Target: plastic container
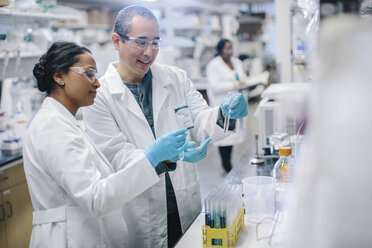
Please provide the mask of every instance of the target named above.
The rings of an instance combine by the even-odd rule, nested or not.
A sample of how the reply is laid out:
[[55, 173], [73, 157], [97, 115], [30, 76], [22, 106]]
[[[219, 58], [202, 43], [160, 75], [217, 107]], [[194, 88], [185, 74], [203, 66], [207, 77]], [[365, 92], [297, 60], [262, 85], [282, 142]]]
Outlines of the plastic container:
[[4, 140], [2, 145], [1, 148], [2, 153], [6, 156], [12, 156], [18, 154], [20, 154], [22, 151], [22, 144], [21, 140], [17, 139], [13, 139], [11, 140]]
[[292, 151], [293, 150], [289, 147], [280, 147], [279, 150], [279, 159], [276, 163], [273, 169], [273, 177], [276, 183], [288, 183], [293, 182], [295, 166], [294, 162], [291, 157]]
[[23, 139], [26, 133], [26, 129], [27, 119], [24, 113], [22, 112], [17, 112], [14, 117], [14, 124], [15, 138], [18, 139]]
[[233, 223], [232, 227], [228, 228], [212, 228], [203, 224], [202, 230], [203, 236], [203, 247], [209, 247], [230, 248], [234, 246], [240, 234], [244, 227], [244, 208], [241, 208], [236, 218]]
[[289, 193], [292, 188], [295, 175], [295, 165], [294, 161], [291, 156], [293, 150], [289, 147], [280, 147], [279, 150], [280, 159], [276, 163], [273, 169], [273, 177], [276, 183], [275, 206], [276, 211], [282, 211], [288, 208], [288, 204], [287, 197]]
[[252, 177], [247, 177], [242, 180], [244, 197], [243, 198], [245, 212], [247, 215], [252, 214], [274, 214], [275, 185], [273, 177], [263, 176], [254, 176]]

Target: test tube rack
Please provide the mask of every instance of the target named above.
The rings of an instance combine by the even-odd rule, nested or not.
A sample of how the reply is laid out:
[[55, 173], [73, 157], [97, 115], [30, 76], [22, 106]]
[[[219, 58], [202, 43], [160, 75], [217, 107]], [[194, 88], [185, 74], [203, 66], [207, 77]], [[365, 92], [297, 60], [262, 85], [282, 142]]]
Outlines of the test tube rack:
[[244, 227], [244, 208], [241, 208], [239, 211], [237, 216], [233, 223], [233, 225], [229, 228], [212, 228], [203, 224], [202, 230], [203, 236], [203, 247], [208, 247], [229, 248], [233, 248], [240, 234]]

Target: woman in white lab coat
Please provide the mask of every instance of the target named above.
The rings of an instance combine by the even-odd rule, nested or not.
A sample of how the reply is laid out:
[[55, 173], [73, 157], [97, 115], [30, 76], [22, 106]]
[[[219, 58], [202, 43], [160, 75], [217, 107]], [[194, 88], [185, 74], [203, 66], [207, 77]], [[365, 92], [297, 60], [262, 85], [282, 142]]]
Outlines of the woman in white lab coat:
[[[96, 94], [96, 90], [100, 85], [97, 79], [96, 63], [88, 49], [69, 42], [56, 42], [49, 48], [48, 52], [40, 58], [40, 62], [35, 65], [34, 74], [38, 82], [39, 91], [46, 91], [49, 95], [28, 128], [24, 143], [23, 155], [25, 172], [33, 206], [35, 210], [33, 214], [33, 230], [29, 247], [125, 247], [127, 242], [127, 228], [120, 210], [121, 206], [159, 181], [159, 177], [151, 163], [148, 153], [141, 153], [131, 160], [124, 169], [115, 170], [81, 127], [74, 116], [79, 108], [93, 104]], [[184, 129], [165, 136], [163, 140], [172, 137], [177, 137], [178, 141], [170, 145], [157, 140], [146, 151], [151, 150], [155, 146], [162, 149], [162, 154], [167, 151], [172, 151], [187, 139]]]
[[[215, 58], [210, 61], [207, 66], [206, 73], [208, 83], [208, 87], [207, 91], [209, 103], [211, 107], [219, 106], [222, 100], [228, 96], [229, 92], [237, 93], [240, 88], [244, 87], [243, 81], [247, 78], [241, 62], [238, 58], [231, 56], [233, 55], [232, 42], [226, 39], [221, 39], [216, 46], [217, 53]], [[242, 119], [237, 121], [236, 133], [220, 141], [212, 143], [219, 147], [219, 152], [221, 157], [224, 170], [228, 173], [231, 169], [231, 157], [233, 145], [242, 143], [246, 137], [244, 125], [245, 126], [247, 122]]]

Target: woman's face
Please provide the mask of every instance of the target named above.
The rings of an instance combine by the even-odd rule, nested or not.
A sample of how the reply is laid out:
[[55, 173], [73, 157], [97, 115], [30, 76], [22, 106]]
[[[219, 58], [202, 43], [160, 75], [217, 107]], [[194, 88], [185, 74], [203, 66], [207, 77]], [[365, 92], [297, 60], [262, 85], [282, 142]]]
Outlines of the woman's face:
[[68, 108], [70, 111], [76, 109], [76, 112], [79, 107], [92, 105], [96, 96], [97, 90], [100, 86], [95, 74], [97, 71], [95, 60], [89, 52], [84, 53], [76, 56], [79, 61], [71, 66], [75, 68], [69, 70], [68, 73], [63, 75], [64, 87], [64, 94], [66, 102], [70, 108]]
[[229, 60], [232, 56], [233, 55], [232, 44], [231, 42], [226, 42], [223, 49], [222, 50], [221, 57], [226, 60]]

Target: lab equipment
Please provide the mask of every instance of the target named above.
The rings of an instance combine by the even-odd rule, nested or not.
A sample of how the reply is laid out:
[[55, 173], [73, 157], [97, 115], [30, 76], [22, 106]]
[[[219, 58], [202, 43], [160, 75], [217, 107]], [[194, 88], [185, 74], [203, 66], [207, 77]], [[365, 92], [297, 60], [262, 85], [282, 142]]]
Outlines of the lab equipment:
[[230, 105], [232, 100], [231, 97], [233, 94], [233, 92], [229, 92], [228, 95], [228, 106], [227, 113], [225, 115], [224, 121], [224, 125], [223, 130], [224, 128], [224, 133], [226, 133], [228, 129], [230, 121]]
[[275, 132], [269, 137], [269, 142], [273, 150], [277, 152], [275, 153], [278, 154], [279, 148], [282, 147], [286, 147], [290, 146], [290, 138], [288, 134], [287, 133]]
[[150, 161], [154, 168], [160, 162], [170, 159], [174, 154], [177, 154], [186, 149], [188, 142], [186, 142], [186, 133], [187, 129], [183, 128], [163, 136], [153, 142], [150, 147], [145, 150], [145, 155]]
[[12, 156], [17, 154], [21, 154], [22, 150], [22, 141], [19, 139], [7, 139], [2, 141], [1, 150], [4, 155], [8, 156]]
[[264, 165], [265, 161], [265, 160], [259, 157], [258, 142], [258, 135], [255, 135], [255, 141], [256, 149], [256, 153], [255, 158], [254, 158], [250, 160], [250, 164], [260, 165]]
[[17, 107], [17, 111], [15, 115], [14, 116], [14, 122], [15, 138], [17, 139], [21, 139], [21, 141], [24, 137], [26, 132], [27, 118], [24, 113], [24, 111], [23, 102], [18, 102]]
[[232, 94], [234, 93], [230, 92], [227, 98], [223, 99], [220, 105], [220, 107], [225, 118], [224, 121], [224, 132], [226, 133], [228, 129], [230, 120], [230, 118], [235, 119], [240, 119], [246, 116], [247, 116], [248, 112], [247, 102], [246, 101], [242, 94], [240, 93]]
[[253, 176], [251, 177], [247, 177], [242, 180], [243, 190], [244, 195], [243, 200], [246, 214], [252, 214], [257, 215], [264, 214], [268, 214], [270, 215], [274, 213], [275, 186], [274, 181], [272, 177], [264, 176]]
[[[184, 123], [184, 116], [182, 115], [177, 115], [177, 120], [179, 124], [180, 129], [181, 128], [185, 128]], [[182, 162], [184, 159], [184, 151], [181, 151], [178, 155], [179, 158]]]
[[292, 150], [291, 147], [280, 147], [279, 150], [280, 159], [277, 161], [273, 169], [273, 177], [276, 183], [280, 183], [284, 182], [286, 183], [293, 182], [294, 172], [295, 167], [294, 162], [291, 157]]
[[311, 91], [311, 83], [292, 83], [284, 83], [271, 85], [263, 92], [262, 97], [263, 98], [260, 102], [255, 114], [259, 121], [259, 150], [270, 148], [270, 137], [276, 132], [281, 133], [285, 133], [291, 136], [296, 134], [304, 119], [305, 119], [307, 99]]
[[[190, 110], [189, 111], [188, 105], [183, 105], [185, 106], [179, 106], [174, 108], [174, 112], [177, 118], [178, 125], [187, 129], [188, 130], [194, 128], [194, 126]], [[182, 121], [181, 119], [178, 119], [180, 117], [182, 117]], [[174, 107], [170, 107], [171, 109]]]
[[205, 200], [205, 225], [203, 225], [203, 247], [233, 247], [238, 237], [244, 226], [244, 209], [242, 208], [241, 193], [242, 195], [241, 185], [227, 184], [221, 186], [217, 189], [213, 189], [209, 195]]
[[292, 183], [295, 175], [295, 163], [291, 157], [292, 149], [289, 147], [279, 147], [279, 153], [280, 157], [274, 166], [273, 171], [273, 177], [276, 183], [275, 207], [277, 211], [285, 210], [286, 198], [291, 188]]
[[[190, 111], [187, 105], [183, 105], [185, 106], [180, 106], [174, 107], [174, 113], [175, 113], [179, 129], [180, 128], [185, 128], [188, 130], [193, 128], [193, 122]], [[183, 151], [179, 153], [179, 158], [181, 161], [184, 160], [184, 151]], [[170, 108], [173, 109], [173, 107]]]

